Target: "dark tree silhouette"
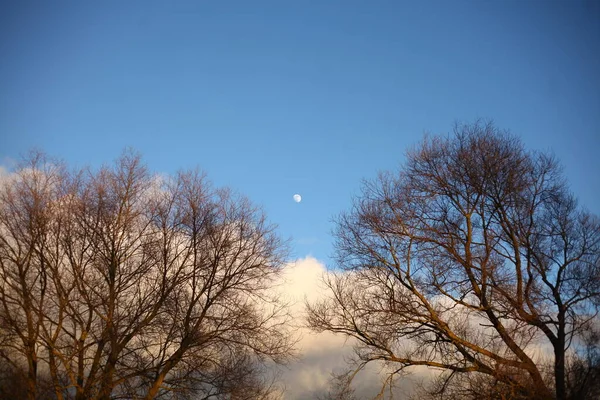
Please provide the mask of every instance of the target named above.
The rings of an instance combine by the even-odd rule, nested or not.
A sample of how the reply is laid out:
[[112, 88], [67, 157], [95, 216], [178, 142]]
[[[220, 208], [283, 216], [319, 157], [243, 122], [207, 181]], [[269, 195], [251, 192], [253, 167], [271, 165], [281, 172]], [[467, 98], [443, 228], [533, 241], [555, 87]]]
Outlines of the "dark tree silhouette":
[[338, 262], [344, 272], [332, 272], [326, 280], [331, 295], [328, 300], [308, 305], [310, 327], [316, 330], [341, 333], [357, 339], [357, 369], [376, 359], [387, 363], [392, 375], [416, 366], [428, 366], [442, 372], [430, 391], [445, 398], [578, 398], [592, 388], [592, 376], [598, 377], [597, 344], [583, 339], [598, 327], [598, 305], [600, 298], [600, 225], [597, 217], [581, 209], [568, 189], [557, 161], [549, 154], [526, 151], [519, 139], [488, 124], [458, 125], [452, 135], [428, 138], [407, 154], [407, 161], [398, 173], [382, 173], [376, 180], [365, 183], [361, 197], [357, 198], [351, 211], [338, 217], [336, 233]]

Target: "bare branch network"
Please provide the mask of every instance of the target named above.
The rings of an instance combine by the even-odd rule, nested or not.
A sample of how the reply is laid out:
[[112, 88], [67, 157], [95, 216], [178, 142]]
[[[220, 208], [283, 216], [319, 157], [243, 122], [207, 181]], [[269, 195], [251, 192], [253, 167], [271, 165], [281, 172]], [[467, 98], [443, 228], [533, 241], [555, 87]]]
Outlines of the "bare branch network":
[[285, 306], [271, 289], [282, 267], [287, 250], [261, 212], [246, 199], [224, 189], [216, 189], [198, 172], [182, 172], [173, 177], [151, 176], [138, 157], [127, 152], [111, 167], [71, 172], [64, 166], [36, 153], [0, 184], [0, 347], [1, 365], [0, 397], [23, 398], [89, 399], [216, 398], [265, 399], [274, 394], [274, 383], [265, 372], [266, 362], [282, 363], [290, 357], [293, 341], [286, 327], [289, 317]]
[[600, 397], [600, 366], [598, 310], [600, 299], [600, 225], [598, 217], [581, 209], [570, 192], [557, 162], [550, 154], [526, 151], [519, 140], [489, 123], [477, 123], [470, 125], [457, 125], [452, 136], [428, 137], [408, 154], [406, 164], [396, 173], [382, 173], [375, 181], [366, 182], [351, 211], [338, 217], [336, 234], [338, 262], [343, 271], [330, 273], [325, 281], [331, 293], [328, 300], [308, 305], [308, 323], [314, 330], [340, 333], [357, 339], [357, 370], [374, 361], [386, 362], [391, 373], [387, 383], [393, 384], [393, 376], [416, 366], [428, 366], [440, 371], [438, 381], [426, 390], [432, 397], [466, 399], [492, 398], [497, 399], [590, 399]]

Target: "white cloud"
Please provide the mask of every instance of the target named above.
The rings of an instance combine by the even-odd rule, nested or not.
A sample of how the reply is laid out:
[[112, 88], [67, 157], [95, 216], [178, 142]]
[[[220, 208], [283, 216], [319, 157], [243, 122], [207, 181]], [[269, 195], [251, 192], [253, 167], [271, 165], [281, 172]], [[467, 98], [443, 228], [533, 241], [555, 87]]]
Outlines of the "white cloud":
[[285, 387], [285, 400], [313, 399], [316, 393], [326, 391], [331, 371], [335, 369], [339, 369], [345, 365], [344, 357], [352, 352], [344, 337], [325, 332], [326, 333], [315, 334], [305, 327], [305, 300], [316, 301], [326, 295], [325, 289], [320, 282], [326, 267], [315, 258], [306, 257], [286, 266], [283, 276], [283, 282], [279, 289], [284, 296], [292, 303], [291, 310], [294, 316], [294, 324], [300, 336], [300, 340], [298, 344], [299, 360], [292, 363], [282, 371], [282, 376]]
[[[323, 394], [327, 392], [332, 372], [340, 373], [348, 368], [347, 359], [353, 354], [352, 341], [341, 335], [335, 335], [329, 332], [315, 333], [305, 327], [305, 312], [304, 299], [313, 302], [325, 297], [328, 293], [322, 282], [323, 275], [326, 271], [324, 264], [318, 260], [309, 256], [286, 266], [279, 289], [284, 296], [292, 303], [292, 312], [294, 316], [295, 326], [301, 338], [298, 344], [299, 360], [291, 363], [282, 372], [282, 378], [285, 389], [284, 400], [313, 400], [317, 394]], [[380, 366], [372, 364], [355, 377], [353, 383], [358, 398], [371, 398], [380, 390], [383, 376], [379, 374]], [[404, 387], [399, 390], [409, 392], [413, 385], [409, 379], [402, 382]]]

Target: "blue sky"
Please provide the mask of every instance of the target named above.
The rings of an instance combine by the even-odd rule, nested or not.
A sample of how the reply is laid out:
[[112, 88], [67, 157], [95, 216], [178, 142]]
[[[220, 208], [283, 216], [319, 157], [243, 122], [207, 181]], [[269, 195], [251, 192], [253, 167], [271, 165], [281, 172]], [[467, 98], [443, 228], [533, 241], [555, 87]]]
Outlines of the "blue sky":
[[[524, 1], [454, 1], [450, 2], [354, 1], [248, 1], [4, 2], [0, 7], [0, 162], [7, 165], [35, 146], [76, 166], [110, 164], [128, 145], [140, 151], [151, 170], [163, 173], [200, 166], [217, 186], [231, 186], [262, 206], [283, 237], [292, 237], [293, 257], [311, 255], [328, 263], [331, 252], [331, 218], [349, 207], [352, 195], [358, 193], [361, 179], [374, 177], [379, 170], [397, 168], [407, 148], [421, 140], [423, 132], [447, 133], [455, 122], [487, 117], [521, 137], [529, 148], [553, 151], [562, 161], [573, 190], [588, 209], [600, 214], [600, 3], [592, 0], [584, 2]], [[300, 205], [291, 200], [294, 192], [304, 196]]]

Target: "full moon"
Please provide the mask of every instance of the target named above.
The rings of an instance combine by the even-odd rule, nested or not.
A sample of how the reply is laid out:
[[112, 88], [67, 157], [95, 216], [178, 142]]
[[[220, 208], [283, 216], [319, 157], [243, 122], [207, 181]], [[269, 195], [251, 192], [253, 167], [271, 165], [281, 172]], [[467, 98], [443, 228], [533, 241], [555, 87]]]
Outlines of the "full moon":
[[297, 194], [295, 194], [293, 195], [293, 199], [296, 203], [300, 203], [302, 199], [301, 195]]

